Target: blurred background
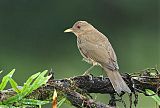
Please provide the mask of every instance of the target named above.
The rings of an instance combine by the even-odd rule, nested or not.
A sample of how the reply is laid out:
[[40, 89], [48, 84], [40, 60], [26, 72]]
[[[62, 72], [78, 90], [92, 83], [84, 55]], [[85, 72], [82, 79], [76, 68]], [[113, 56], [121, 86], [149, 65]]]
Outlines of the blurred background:
[[[28, 77], [35, 73], [46, 69], [50, 70], [52, 68], [55, 72], [56, 79], [65, 78], [83, 74], [86, 69], [90, 67], [90, 65], [82, 61], [82, 57], [77, 49], [76, 38], [73, 34], [62, 32], [66, 29], [71, 27], [77, 20], [85, 20], [89, 22], [93, 25], [100, 31], [108, 37], [117, 55], [120, 69], [121, 72], [137, 72], [147, 68], [155, 67], [156, 65], [160, 68], [160, 21], [159, 12], [160, 10], [158, 0], [95, 0], [0, 0], [0, 69], [5, 71], [1, 74], [0, 78], [14, 68], [17, 69], [13, 77], [21, 86], [26, 81]], [[140, 95], [138, 107], [153, 108], [156, 103], [151, 98]], [[100, 76], [102, 73], [100, 67], [97, 67], [92, 70], [92, 74]], [[99, 100], [107, 103], [107, 95], [102, 95], [97, 97]]]

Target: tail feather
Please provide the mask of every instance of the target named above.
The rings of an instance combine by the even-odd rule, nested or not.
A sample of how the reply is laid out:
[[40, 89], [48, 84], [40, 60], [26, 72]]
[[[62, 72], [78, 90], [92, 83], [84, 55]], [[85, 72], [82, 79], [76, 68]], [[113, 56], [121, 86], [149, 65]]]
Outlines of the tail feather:
[[104, 68], [104, 69], [106, 72], [109, 78], [110, 82], [111, 82], [113, 87], [115, 91], [119, 94], [123, 91], [126, 92], [131, 93], [131, 91], [125, 82], [120, 74], [117, 70], [111, 70], [107, 68]]

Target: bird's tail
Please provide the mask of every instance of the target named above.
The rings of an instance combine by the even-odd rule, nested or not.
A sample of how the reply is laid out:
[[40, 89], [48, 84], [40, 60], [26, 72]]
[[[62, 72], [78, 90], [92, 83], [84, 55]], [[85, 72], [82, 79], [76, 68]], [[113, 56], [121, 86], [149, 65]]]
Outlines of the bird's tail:
[[104, 67], [104, 69], [106, 72], [110, 81], [111, 82], [113, 87], [115, 91], [119, 94], [123, 91], [126, 92], [131, 93], [131, 91], [127, 85], [118, 71], [119, 70], [111, 70], [107, 68]]

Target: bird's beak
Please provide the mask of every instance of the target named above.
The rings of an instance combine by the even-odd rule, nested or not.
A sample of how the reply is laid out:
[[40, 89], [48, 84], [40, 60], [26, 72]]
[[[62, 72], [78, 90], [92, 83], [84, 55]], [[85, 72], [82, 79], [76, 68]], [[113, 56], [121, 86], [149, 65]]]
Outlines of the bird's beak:
[[63, 32], [73, 32], [73, 29], [71, 28], [67, 29]]

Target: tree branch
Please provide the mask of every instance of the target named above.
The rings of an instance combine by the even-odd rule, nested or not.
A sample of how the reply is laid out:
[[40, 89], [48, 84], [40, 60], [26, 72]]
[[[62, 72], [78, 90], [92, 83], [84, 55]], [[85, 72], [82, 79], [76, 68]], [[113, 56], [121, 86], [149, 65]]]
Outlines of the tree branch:
[[[89, 97], [90, 96], [89, 93], [94, 93], [109, 94], [113, 97], [114, 97], [115, 92], [108, 78], [109, 77], [96, 77], [91, 75], [87, 75], [85, 76], [78, 76], [65, 79], [55, 80], [56, 79], [51, 79], [46, 83], [48, 84], [44, 85], [33, 92], [26, 97], [30, 99], [47, 100], [51, 100], [51, 98], [53, 94], [54, 89], [56, 89], [58, 92], [58, 96], [66, 97], [70, 102], [70, 103], [78, 108], [86, 107], [89, 108], [114, 108], [116, 104], [115, 99], [113, 98], [112, 97], [109, 103], [111, 104], [107, 105], [96, 101]], [[147, 95], [145, 89], [149, 89], [153, 91], [159, 95], [160, 97], [160, 74], [158, 70], [154, 68], [152, 69], [147, 69], [139, 73], [136, 73], [131, 75], [125, 74], [127, 75], [123, 75], [123, 78], [133, 93], [142, 93], [145, 95]], [[2, 101], [2, 102], [10, 97], [15, 95], [16, 94], [12, 89], [8, 89], [10, 90], [0, 91], [0, 101]], [[152, 75], [153, 71], [156, 74]]]

